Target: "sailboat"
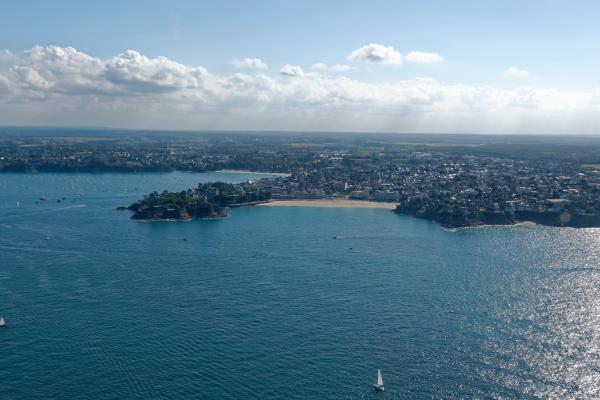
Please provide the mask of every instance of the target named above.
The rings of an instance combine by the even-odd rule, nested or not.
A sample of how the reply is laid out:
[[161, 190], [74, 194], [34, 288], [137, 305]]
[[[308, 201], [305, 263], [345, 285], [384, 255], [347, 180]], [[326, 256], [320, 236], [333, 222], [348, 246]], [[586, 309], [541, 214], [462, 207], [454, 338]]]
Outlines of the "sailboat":
[[4, 317], [0, 317], [0, 327], [4, 327], [6, 324], [3, 318]]
[[377, 381], [374, 385], [375, 390], [382, 391], [384, 391], [384, 386], [382, 377], [380, 369], [378, 369], [377, 374]]

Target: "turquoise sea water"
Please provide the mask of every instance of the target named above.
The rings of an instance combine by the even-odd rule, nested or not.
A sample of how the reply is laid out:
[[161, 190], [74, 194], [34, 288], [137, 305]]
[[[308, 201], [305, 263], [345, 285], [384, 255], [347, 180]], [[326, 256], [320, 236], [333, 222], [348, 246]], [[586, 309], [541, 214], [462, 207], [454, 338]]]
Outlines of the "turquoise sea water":
[[[116, 206], [128, 204], [153, 190], [180, 190], [208, 180], [241, 181], [249, 174], [0, 174], [0, 312], [9, 325], [0, 331], [0, 399], [336, 399], [525, 398], [590, 399], [600, 397], [600, 231], [550, 228], [502, 227], [447, 231], [434, 224], [381, 210], [260, 207], [235, 209], [227, 219], [184, 222], [136, 222], [128, 220], [128, 213], [113, 211]], [[387, 391], [382, 397], [371, 390], [377, 367], [382, 369]], [[42, 195], [49, 199], [35, 203]]]

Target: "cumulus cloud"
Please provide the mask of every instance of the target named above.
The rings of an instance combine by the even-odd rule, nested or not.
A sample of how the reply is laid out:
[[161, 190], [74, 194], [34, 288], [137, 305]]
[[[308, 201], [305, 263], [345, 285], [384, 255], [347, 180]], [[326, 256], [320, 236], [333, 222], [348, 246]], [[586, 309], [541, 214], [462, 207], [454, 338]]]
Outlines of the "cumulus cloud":
[[[375, 83], [322, 73], [305, 74], [299, 66], [285, 65], [278, 75], [236, 73], [227, 75], [214, 74], [199, 66], [188, 66], [164, 57], [151, 58], [131, 50], [107, 59], [98, 58], [69, 47], [33, 47], [19, 55], [8, 65], [0, 69], [0, 124], [110, 125], [137, 128], [332, 130], [366, 131], [537, 133], [565, 132], [592, 133], [600, 129], [600, 87], [584, 91], [571, 91], [535, 88], [502, 89], [492, 86], [441, 82], [430, 78], [409, 79]], [[313, 69], [331, 71], [333, 67], [317, 64]]]
[[111, 58], [103, 59], [94, 57], [70, 47], [46, 46], [37, 46], [23, 52], [6, 71], [0, 72], [9, 82], [15, 96], [37, 98], [61, 95], [82, 96], [116, 96], [127, 97], [141, 95], [158, 95], [170, 93], [180, 93], [195, 89], [206, 95], [212, 94], [211, 82], [207, 70], [200, 66], [191, 67], [181, 64], [162, 56], [150, 58], [134, 50], [129, 50]]
[[429, 52], [413, 51], [408, 53], [405, 57], [406, 61], [415, 63], [424, 64], [437, 63], [443, 61], [443, 57], [437, 53]]
[[504, 71], [504, 75], [512, 77], [526, 77], [530, 75], [530, 74], [527, 70], [521, 69], [514, 67], [509, 67]]
[[237, 59], [231, 62], [233, 66], [238, 69], [250, 69], [263, 70], [267, 70], [268, 68], [267, 64], [262, 61], [261, 59], [257, 58], [244, 58], [242, 59]]
[[286, 64], [281, 68], [280, 73], [281, 75], [291, 77], [303, 77], [304, 73], [303, 69], [299, 66], [291, 65], [290, 64]]
[[90, 56], [71, 47], [49, 46], [45, 47], [37, 46], [26, 51], [15, 62], [9, 71], [16, 83], [22, 90], [41, 91], [49, 91], [66, 94], [87, 94], [128, 95], [138, 93], [160, 93], [177, 91], [186, 88], [198, 88], [208, 73], [203, 67], [190, 67], [180, 64], [165, 57], [149, 58], [134, 50], [130, 50], [111, 58], [103, 60]]
[[12, 60], [16, 57], [15, 56], [10, 50], [6, 49], [0, 49], [0, 61], [7, 61]]
[[206, 68], [200, 67], [191, 68], [161, 56], [151, 59], [134, 50], [129, 50], [104, 62], [103, 76], [112, 84], [124, 86], [135, 92], [164, 92], [175, 91], [186, 88], [196, 88], [200, 86], [200, 82], [207, 74]]
[[373, 44], [373, 43], [361, 47], [353, 51], [347, 58], [351, 61], [362, 61], [374, 63], [391, 64], [402, 64], [402, 56], [400, 52], [396, 50], [391, 46], [386, 46], [379, 44]]

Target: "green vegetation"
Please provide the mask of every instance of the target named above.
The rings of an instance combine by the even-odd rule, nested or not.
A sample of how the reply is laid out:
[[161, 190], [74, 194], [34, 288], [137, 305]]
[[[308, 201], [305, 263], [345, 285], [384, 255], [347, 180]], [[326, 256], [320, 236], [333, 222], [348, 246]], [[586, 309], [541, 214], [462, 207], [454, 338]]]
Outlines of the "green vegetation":
[[252, 183], [232, 184], [219, 182], [204, 184], [200, 184], [197, 188], [179, 192], [154, 192], [126, 208], [135, 211], [131, 219], [142, 220], [188, 220], [194, 218], [218, 218], [227, 216], [227, 207], [232, 207], [255, 204], [269, 200], [270, 193], [262, 190]]

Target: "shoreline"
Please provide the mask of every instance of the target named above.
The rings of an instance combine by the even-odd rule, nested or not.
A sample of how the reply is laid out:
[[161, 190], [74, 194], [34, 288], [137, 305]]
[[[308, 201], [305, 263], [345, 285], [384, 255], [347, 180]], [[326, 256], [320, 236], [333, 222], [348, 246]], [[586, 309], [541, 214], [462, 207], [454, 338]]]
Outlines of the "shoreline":
[[[470, 230], [487, 229], [492, 228], [533, 228], [550, 227], [554, 226], [539, 224], [532, 221], [523, 221], [517, 222], [510, 224], [485, 224], [468, 226], [456, 227], [451, 227], [440, 225], [437, 222], [431, 221], [442, 227], [442, 229], [453, 232], [463, 231]], [[563, 226], [559, 228], [564, 228]]]
[[379, 202], [364, 200], [336, 199], [317, 199], [313, 200], [273, 200], [269, 202], [256, 205], [260, 207], [301, 207], [324, 208], [360, 208], [383, 209], [392, 210], [396, 208], [396, 204], [394, 203]]
[[219, 220], [229, 218], [229, 214], [224, 216], [214, 217], [201, 217], [179, 218], [180, 219], [174, 218], [159, 218], [141, 219], [129, 217], [129, 220], [137, 222], [151, 223], [154, 222], [189, 222], [195, 220]]
[[268, 172], [259, 172], [247, 170], [227, 169], [220, 169], [222, 170], [217, 170], [213, 172], [224, 173], [233, 173], [246, 174], [265, 175], [276, 176], [287, 177], [291, 175], [291, 174], [286, 173]]

